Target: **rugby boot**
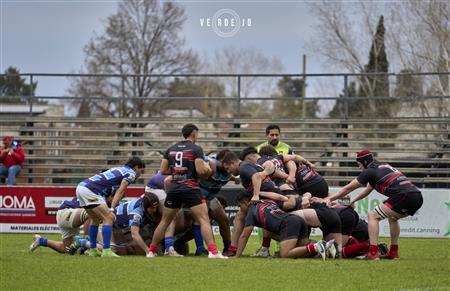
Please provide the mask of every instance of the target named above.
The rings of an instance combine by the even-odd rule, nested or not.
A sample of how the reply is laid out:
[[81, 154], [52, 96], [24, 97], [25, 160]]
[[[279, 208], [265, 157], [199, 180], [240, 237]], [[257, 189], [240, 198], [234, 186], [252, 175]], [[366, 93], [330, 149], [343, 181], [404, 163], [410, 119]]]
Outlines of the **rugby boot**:
[[228, 259], [228, 257], [221, 255], [223, 254], [219, 252], [215, 254], [214, 254], [211, 252], [209, 252], [208, 257], [210, 259]]
[[177, 257], [182, 257], [184, 256], [176, 252], [173, 246], [172, 246], [170, 247], [169, 248], [169, 249], [165, 251], [164, 255], [166, 256]]
[[338, 246], [337, 242], [334, 239], [327, 242], [326, 243], [326, 254], [328, 258], [330, 258], [335, 259], [339, 257], [339, 253]]
[[368, 253], [366, 254], [365, 255], [356, 257], [357, 260], [380, 260], [380, 258], [377, 254], [377, 256], [373, 256]]
[[35, 234], [33, 237], [32, 243], [31, 244], [29, 248], [30, 252], [34, 252], [37, 248], [39, 248], [40, 244], [39, 246], [39, 241], [41, 237], [40, 235]]
[[92, 257], [98, 257], [102, 256], [102, 252], [99, 252], [101, 251], [95, 248], [91, 248], [89, 251], [89, 256]]
[[101, 257], [120, 257], [120, 256], [116, 254], [110, 249], [104, 249], [102, 252]]
[[266, 258], [270, 256], [270, 252], [268, 248], [266, 247], [260, 247], [255, 253], [250, 256], [255, 257], [264, 257]]
[[322, 258], [324, 261], [326, 258], [326, 242], [323, 240], [321, 240], [314, 244], [314, 247], [316, 251]]

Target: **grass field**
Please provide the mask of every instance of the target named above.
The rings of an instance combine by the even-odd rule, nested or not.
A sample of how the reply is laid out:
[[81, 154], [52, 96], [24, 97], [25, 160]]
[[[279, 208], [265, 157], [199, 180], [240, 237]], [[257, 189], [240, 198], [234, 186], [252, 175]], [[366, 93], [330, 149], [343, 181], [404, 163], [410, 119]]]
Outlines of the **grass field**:
[[[40, 249], [33, 253], [28, 253], [28, 247], [31, 241], [31, 235], [4, 234], [0, 236], [0, 290], [319, 290], [450, 290], [450, 240], [440, 239], [400, 239], [400, 254], [402, 259], [398, 261], [364, 261], [348, 260], [322, 261], [318, 259], [269, 259], [244, 257], [239, 259], [219, 260], [210, 260], [206, 258], [190, 257], [178, 258], [160, 257], [150, 260], [143, 257], [125, 257], [110, 259], [60, 255], [48, 249]], [[247, 255], [253, 252], [259, 247], [257, 237], [252, 237], [246, 250]], [[59, 238], [55, 234], [52, 238]]]

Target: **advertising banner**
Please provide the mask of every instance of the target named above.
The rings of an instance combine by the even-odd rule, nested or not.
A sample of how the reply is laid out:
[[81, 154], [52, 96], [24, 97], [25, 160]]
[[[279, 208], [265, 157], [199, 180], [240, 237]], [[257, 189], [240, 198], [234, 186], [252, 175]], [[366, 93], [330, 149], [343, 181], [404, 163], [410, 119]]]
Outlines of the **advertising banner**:
[[[58, 233], [55, 216], [59, 206], [64, 200], [75, 197], [75, 187], [52, 187], [34, 186], [28, 187], [22, 186], [12, 187], [0, 186], [0, 233], [6, 233], [10, 232], [17, 233], [27, 232], [38, 233]], [[450, 189], [421, 189], [424, 199], [423, 207], [415, 215], [400, 220], [401, 237], [430, 237], [439, 238], [450, 237]], [[388, 198], [374, 191], [368, 197], [356, 203], [355, 208], [361, 218], [367, 220], [367, 213]], [[235, 197], [242, 188], [226, 189], [219, 194], [225, 197], [228, 203], [226, 210], [232, 226], [238, 207], [234, 205]], [[143, 188], [132, 187], [127, 189], [126, 194], [127, 198], [138, 197], [143, 193]], [[380, 224], [380, 236], [389, 236], [389, 225], [387, 220], [383, 220]], [[312, 235], [321, 235], [320, 229], [313, 229]], [[330, 193], [336, 193], [340, 188], [331, 188]], [[355, 197], [362, 188], [351, 194]]]
[[[33, 187], [17, 186], [10, 187], [0, 186], [0, 233], [8, 232], [19, 233], [25, 232], [40, 233], [58, 233], [59, 229], [56, 224], [56, 213], [60, 204], [65, 200], [70, 199], [76, 196], [75, 191], [75, 187], [49, 187], [37, 186]], [[143, 193], [143, 188], [128, 188], [126, 192], [128, 197], [137, 197]]]

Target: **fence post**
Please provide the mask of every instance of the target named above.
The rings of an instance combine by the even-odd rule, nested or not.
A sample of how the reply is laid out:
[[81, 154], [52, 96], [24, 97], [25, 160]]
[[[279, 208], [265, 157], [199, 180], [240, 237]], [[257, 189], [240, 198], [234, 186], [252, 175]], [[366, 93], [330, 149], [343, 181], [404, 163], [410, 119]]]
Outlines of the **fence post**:
[[241, 114], [241, 76], [239, 75], [236, 77], [238, 78], [237, 81], [237, 117], [240, 118]]
[[[33, 115], [33, 76], [34, 75], [30, 74], [30, 90], [28, 98], [29, 98], [29, 114], [31, 118]], [[33, 173], [33, 168], [32, 163], [33, 165], [33, 160], [29, 160], [29, 168], [28, 173], [31, 174]], [[34, 127], [34, 122], [31, 121], [26, 123], [27, 128], [28, 127]], [[35, 132], [30, 131], [29, 130], [27, 134], [30, 136], [33, 136]], [[33, 178], [28, 177], [28, 183], [33, 183]], [[29, 150], [29, 154], [32, 155], [34, 154], [34, 150]], [[30, 141], [29, 144], [32, 145], [34, 144], [34, 141]]]
[[[237, 78], [238, 78], [237, 83], [237, 118], [240, 119], [241, 117], [241, 75], [238, 75]], [[233, 124], [233, 128], [237, 128], [236, 129], [240, 128], [240, 123], [238, 122]], [[238, 133], [234, 134], [235, 137], [240, 137], [240, 132], [236, 132]], [[236, 143], [235, 146], [240, 146], [240, 143]]]
[[[349, 117], [348, 106], [348, 101], [349, 96], [348, 87], [348, 76], [346, 73], [344, 76], [344, 105], [343, 103], [344, 108], [343, 112], [344, 118], [344, 123], [341, 123], [341, 128], [346, 129], [348, 129], [348, 125], [347, 121]], [[345, 140], [349, 139], [348, 138], [348, 134], [349, 133], [345, 132], [339, 136], [344, 139], [344, 141], [344, 142], [340, 144], [345, 147], [348, 147], [348, 143]], [[342, 162], [338, 164], [341, 166], [346, 167], [350, 165], [348, 162]], [[343, 152], [341, 157], [348, 157], [348, 152]], [[346, 177], [348, 176], [348, 172], [346, 171], [342, 175]], [[340, 186], [342, 186], [346, 184], [347, 183], [340, 183]], [[338, 173], [340, 177], [343, 173]]]
[[33, 76], [34, 75], [30, 74], [30, 90], [28, 98], [29, 100], [29, 112], [30, 116], [32, 116], [33, 108]]
[[349, 115], [348, 108], [348, 75], [344, 75], [344, 108], [343, 112], [344, 116], [344, 119], [348, 119]]
[[[303, 76], [303, 80], [302, 97], [302, 119], [305, 119], [306, 117], [306, 56], [307, 55], [303, 54], [303, 62], [302, 66]], [[304, 143], [303, 144], [304, 146]]]

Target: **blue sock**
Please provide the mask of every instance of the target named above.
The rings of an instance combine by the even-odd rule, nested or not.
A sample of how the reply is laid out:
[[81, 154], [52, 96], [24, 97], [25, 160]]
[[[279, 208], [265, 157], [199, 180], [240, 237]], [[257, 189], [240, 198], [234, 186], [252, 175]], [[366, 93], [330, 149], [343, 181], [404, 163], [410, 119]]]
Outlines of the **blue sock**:
[[103, 225], [102, 228], [103, 245], [103, 249], [108, 249], [110, 248], [110, 244], [112, 233], [112, 226], [110, 225]]
[[165, 250], [168, 250], [169, 248], [174, 246], [174, 238], [173, 236], [171, 237], [166, 237], [164, 238], [164, 242]]
[[39, 239], [39, 246], [47, 247], [47, 245], [48, 239], [43, 237], [42, 237], [40, 238]]
[[228, 251], [229, 245], [230, 247], [231, 241], [229, 240], [223, 240], [224, 250], [224, 252]]
[[194, 236], [196, 247], [197, 252], [204, 252], [205, 248], [204, 249], [203, 239], [202, 237], [200, 225], [194, 224], [192, 228]]
[[98, 225], [90, 225], [89, 230], [89, 237], [91, 244], [91, 248], [96, 248], [97, 237], [98, 233]]

